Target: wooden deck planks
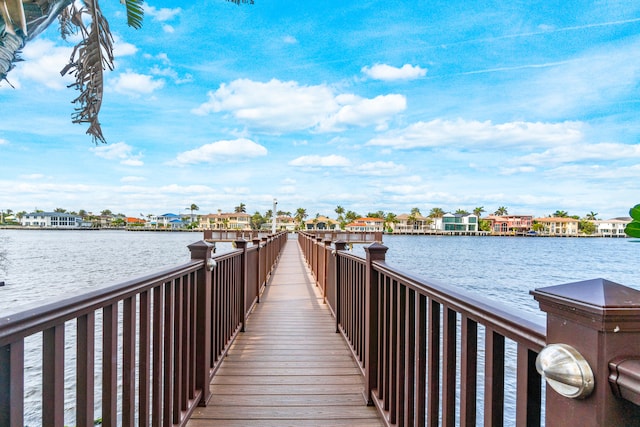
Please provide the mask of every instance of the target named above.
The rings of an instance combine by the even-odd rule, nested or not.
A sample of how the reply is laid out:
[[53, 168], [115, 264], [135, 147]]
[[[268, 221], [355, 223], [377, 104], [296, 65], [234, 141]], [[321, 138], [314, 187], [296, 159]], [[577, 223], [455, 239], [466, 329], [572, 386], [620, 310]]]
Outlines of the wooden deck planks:
[[197, 408], [188, 424], [189, 427], [215, 426], [301, 426], [383, 426], [374, 407], [366, 407], [363, 396], [363, 379], [345, 342], [335, 331], [335, 321], [324, 304], [306, 268], [297, 241], [288, 241], [284, 249], [271, 281], [247, 322], [246, 332], [239, 334], [211, 385], [212, 398], [206, 407]]

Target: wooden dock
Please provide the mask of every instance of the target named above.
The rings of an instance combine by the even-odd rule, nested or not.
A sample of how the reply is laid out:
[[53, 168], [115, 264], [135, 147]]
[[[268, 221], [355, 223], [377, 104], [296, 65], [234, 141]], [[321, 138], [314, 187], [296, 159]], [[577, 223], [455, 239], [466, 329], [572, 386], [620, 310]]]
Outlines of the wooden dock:
[[286, 244], [271, 281], [247, 322], [246, 332], [239, 334], [211, 385], [212, 396], [207, 407], [197, 408], [187, 426], [192, 427], [215, 426], [384, 426], [374, 407], [366, 407], [363, 395], [363, 378], [343, 338], [335, 332], [335, 321], [322, 299], [305, 264], [297, 242], [291, 239]]

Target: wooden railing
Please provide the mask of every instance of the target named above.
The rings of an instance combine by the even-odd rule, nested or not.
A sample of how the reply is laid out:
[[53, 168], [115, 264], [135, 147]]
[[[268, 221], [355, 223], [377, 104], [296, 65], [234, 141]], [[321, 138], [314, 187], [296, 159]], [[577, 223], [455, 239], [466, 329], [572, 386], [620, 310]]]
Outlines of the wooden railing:
[[[368, 404], [375, 405], [387, 425], [500, 426], [580, 425], [584, 426], [623, 425], [639, 425], [640, 407], [632, 404], [640, 399], [640, 292], [601, 279], [540, 289], [531, 292], [548, 314], [547, 325], [495, 302], [443, 285], [412, 276], [391, 267], [385, 261], [386, 246], [376, 243], [365, 247], [366, 259], [345, 251], [345, 242], [331, 242], [306, 233], [299, 233], [299, 244], [314, 276], [336, 320], [336, 332], [340, 332], [348, 343], [365, 379], [364, 397]], [[535, 364], [538, 353], [548, 344], [558, 342], [567, 343], [580, 350], [594, 371], [596, 386], [592, 396], [582, 399], [569, 399], [548, 388], [546, 393]]]
[[[75, 407], [75, 426], [90, 426], [99, 415], [103, 425], [116, 426], [149, 425], [158, 426], [183, 425], [197, 405], [205, 405], [209, 397], [209, 384], [237, 333], [243, 329], [246, 316], [262, 291], [287, 237], [286, 232], [253, 241], [251, 248], [245, 240], [235, 241], [237, 250], [212, 257], [212, 246], [203, 241], [190, 245], [191, 261], [183, 265], [144, 277], [39, 307], [0, 319], [0, 426], [23, 426], [25, 406], [25, 340], [41, 334], [42, 343], [40, 347], [42, 364], [41, 384], [35, 390], [41, 389], [42, 426], [63, 426], [65, 421], [65, 400], [70, 396], [65, 387], [65, 377], [71, 369], [75, 384], [71, 392], [76, 403], [67, 404], [66, 410]], [[65, 366], [65, 348], [75, 348], [75, 366]], [[94, 390], [100, 390], [98, 399]]]

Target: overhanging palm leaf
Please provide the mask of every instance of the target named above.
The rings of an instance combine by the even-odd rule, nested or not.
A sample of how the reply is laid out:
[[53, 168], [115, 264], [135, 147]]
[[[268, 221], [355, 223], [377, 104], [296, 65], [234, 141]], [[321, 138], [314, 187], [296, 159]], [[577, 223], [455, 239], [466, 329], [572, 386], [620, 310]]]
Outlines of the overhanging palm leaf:
[[[93, 141], [106, 143], [98, 119], [103, 97], [103, 73], [106, 68], [113, 69], [113, 38], [110, 32], [108, 23], [102, 14], [97, 0], [82, 0], [83, 6], [78, 7], [72, 4], [73, 0], [31, 0], [27, 2], [20, 0], [0, 0], [0, 81], [4, 80], [16, 61], [20, 61], [18, 54], [28, 40], [32, 39], [48, 27], [55, 18], [59, 18], [62, 37], [64, 38], [77, 28], [81, 32], [83, 39], [74, 49], [70, 58], [70, 63], [61, 71], [62, 75], [73, 74], [77, 82], [69, 86], [79, 90], [80, 94], [73, 102], [78, 104], [72, 116], [73, 123], [89, 123], [87, 133], [93, 137]], [[137, 29], [141, 28], [144, 14], [143, 7], [144, 0], [120, 0], [126, 7], [128, 25]], [[239, 5], [244, 3], [253, 4], [255, 0], [226, 0]], [[87, 27], [82, 20], [83, 15], [90, 15], [91, 22]]]
[[[105, 68], [113, 69], [113, 39], [109, 29], [108, 23], [103, 16], [96, 0], [84, 0], [84, 6], [79, 9], [73, 4], [69, 10], [71, 21], [81, 32], [83, 39], [73, 50], [69, 64], [62, 70], [61, 74], [74, 74], [76, 82], [69, 87], [74, 87], [82, 93], [73, 102], [79, 104], [72, 116], [72, 123], [88, 123], [89, 127], [86, 133], [93, 137], [94, 142], [106, 142], [102, 132], [98, 118], [103, 96], [103, 72]], [[88, 30], [83, 24], [82, 19], [83, 14], [91, 15], [91, 23]]]
[[141, 29], [142, 25], [144, 13], [142, 5], [143, 5], [143, 0], [125, 0], [126, 9], [127, 13], [127, 21], [128, 25], [136, 29]]

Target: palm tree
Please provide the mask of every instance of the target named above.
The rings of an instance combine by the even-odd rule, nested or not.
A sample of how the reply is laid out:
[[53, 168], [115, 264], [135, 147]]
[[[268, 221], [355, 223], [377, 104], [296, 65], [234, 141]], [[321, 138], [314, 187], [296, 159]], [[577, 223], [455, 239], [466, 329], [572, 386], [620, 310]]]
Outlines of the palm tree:
[[389, 212], [391, 213], [387, 213], [384, 219], [384, 227], [382, 227], [386, 230], [389, 229], [389, 231], [393, 231], [392, 230], [391, 224], [396, 224], [400, 221], [397, 218], [396, 214]]
[[246, 213], [246, 206], [245, 204], [241, 202], [239, 205], [234, 208], [234, 212], [237, 213]]
[[597, 215], [599, 214], [592, 211], [586, 215], [586, 219], [589, 220], [594, 221], [592, 220], [597, 220]]
[[568, 217], [568, 212], [561, 210], [557, 210], [550, 216], [555, 217], [564, 218]]
[[431, 218], [440, 218], [445, 214], [444, 210], [438, 207], [431, 209], [429, 214], [428, 217]]
[[477, 216], [479, 218], [481, 217], [483, 212], [485, 212], [485, 210], [483, 206], [481, 206], [473, 209], [473, 214]]
[[298, 208], [294, 217], [297, 223], [299, 228], [302, 226], [302, 223], [307, 216], [308, 216], [305, 208]]
[[508, 211], [507, 207], [501, 206], [493, 213], [496, 215], [501, 216], [508, 215]]
[[345, 213], [345, 209], [342, 206], [338, 205], [335, 210], [338, 216], [337, 219], [339, 222], [343, 220], [343, 214]]
[[457, 214], [464, 215], [468, 215], [469, 213], [469, 212], [463, 209], [457, 209], [455, 213]]
[[[0, 81], [4, 80], [16, 62], [21, 60], [18, 54], [24, 47], [26, 43], [32, 40], [58, 18], [60, 25], [62, 38], [65, 39], [73, 33], [80, 33], [82, 38], [74, 48], [69, 63], [62, 69], [61, 74], [72, 74], [76, 80], [71, 86], [80, 91], [80, 95], [72, 102], [78, 104], [72, 116], [72, 123], [89, 125], [86, 133], [92, 136], [94, 143], [106, 141], [102, 133], [98, 117], [103, 97], [104, 85], [104, 69], [114, 69], [113, 39], [107, 20], [101, 12], [98, 0], [83, 0], [82, 3], [71, 0], [42, 0], [31, 2], [0, 0], [0, 57]], [[125, 4], [128, 25], [137, 29], [141, 28], [143, 19], [143, 0], [120, 0]], [[235, 3], [253, 3], [253, 0], [226, 0]], [[37, 3], [37, 7], [30, 7], [25, 12], [24, 3]], [[92, 19], [86, 20], [86, 15]]]
[[195, 204], [191, 204], [189, 208], [191, 213], [191, 223], [195, 222], [194, 221], [193, 215], [193, 211], [198, 211], [199, 209], [199, 207]]

